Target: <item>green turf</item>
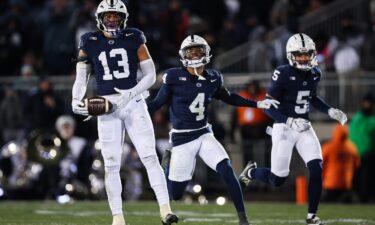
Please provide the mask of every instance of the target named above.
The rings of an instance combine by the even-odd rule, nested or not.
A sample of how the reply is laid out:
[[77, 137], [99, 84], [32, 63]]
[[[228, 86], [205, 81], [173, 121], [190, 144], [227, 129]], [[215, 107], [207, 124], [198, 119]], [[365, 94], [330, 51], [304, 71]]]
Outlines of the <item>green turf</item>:
[[[0, 225], [111, 225], [111, 216], [106, 202], [77, 202], [72, 204], [62, 205], [52, 202], [24, 202], [0, 201]], [[181, 219], [179, 224], [184, 225], [223, 225], [238, 224], [234, 209], [232, 205], [227, 203], [225, 206], [218, 206], [213, 204], [203, 205], [193, 204], [189, 205], [177, 203], [173, 203], [172, 206]], [[252, 203], [247, 205], [247, 211], [253, 225], [254, 224], [275, 225], [280, 224], [291, 225], [304, 224], [304, 220], [306, 212], [306, 206], [300, 206], [290, 203]], [[375, 224], [375, 205], [345, 205], [321, 204], [319, 216], [324, 219], [326, 224], [337, 224], [350, 225], [355, 224], [366, 225]], [[140, 202], [136, 203], [124, 202], [124, 208], [126, 219], [128, 225], [161, 225], [158, 210], [156, 202]]]

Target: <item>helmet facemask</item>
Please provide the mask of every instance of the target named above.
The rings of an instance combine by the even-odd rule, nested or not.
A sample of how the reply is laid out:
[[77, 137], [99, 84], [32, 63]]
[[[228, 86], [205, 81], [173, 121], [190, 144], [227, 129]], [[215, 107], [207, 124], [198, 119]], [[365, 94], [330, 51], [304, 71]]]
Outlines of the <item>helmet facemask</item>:
[[[315, 44], [311, 38], [305, 34], [299, 33], [298, 33], [289, 38], [286, 48], [287, 56], [290, 65], [300, 70], [306, 71], [310, 70], [314, 67], [318, 66], [318, 64], [316, 56], [316, 51]], [[301, 61], [301, 58], [304, 58], [306, 59]], [[303, 57], [303, 55], [307, 56]]]
[[[98, 15], [101, 26], [103, 29], [101, 30], [108, 32], [113, 32], [117, 31], [121, 29], [122, 31], [125, 27], [125, 21], [126, 15], [122, 13], [116, 12], [104, 12]], [[117, 18], [118, 16], [118, 20], [116, 21], [112, 19], [111, 20], [111, 15], [113, 18], [114, 14], [113, 16], [114, 13]]]
[[[288, 53], [288, 59], [292, 66], [296, 67], [298, 69], [305, 71], [311, 70], [314, 67], [318, 65], [316, 55], [316, 51], [312, 50], [305, 52], [297, 51]], [[305, 60], [299, 60], [296, 58], [299, 58], [304, 57], [301, 55], [307, 55]]]
[[184, 40], [179, 51], [180, 59], [184, 67], [198, 68], [207, 64], [210, 62], [211, 55], [210, 54], [210, 48], [206, 41], [201, 37], [197, 35], [190, 35]]
[[[99, 5], [97, 9], [96, 14], [97, 26], [99, 30], [110, 33], [113, 37], [119, 36], [123, 31], [125, 29], [128, 16], [127, 10], [125, 5], [119, 0], [113, 0], [109, 1], [107, 0], [103, 0]], [[116, 22], [115, 20], [117, 16], [118, 20]]]

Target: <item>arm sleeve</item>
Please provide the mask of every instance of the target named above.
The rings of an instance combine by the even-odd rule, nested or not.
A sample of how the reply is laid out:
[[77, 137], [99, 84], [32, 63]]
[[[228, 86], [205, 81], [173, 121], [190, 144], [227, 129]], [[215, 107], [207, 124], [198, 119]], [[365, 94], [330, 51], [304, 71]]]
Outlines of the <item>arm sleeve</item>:
[[228, 104], [236, 106], [244, 106], [257, 108], [257, 102], [253, 100], [245, 98], [244, 98], [237, 94], [229, 92], [226, 88], [222, 86], [217, 92], [215, 96], [216, 99], [219, 99], [223, 101]]
[[147, 104], [149, 113], [151, 113], [151, 114], [158, 110], [158, 109], [169, 101], [171, 101], [170, 100], [172, 96], [172, 91], [168, 80], [167, 79], [167, 72], [163, 77], [163, 84], [159, 90], [156, 97], [150, 102]]
[[148, 59], [140, 62], [140, 68], [142, 73], [142, 77], [139, 78], [141, 78], [137, 85], [134, 88], [134, 89], [138, 95], [139, 94], [147, 90], [148, 89], [155, 83], [156, 79], [156, 73], [153, 61], [152, 59]]
[[[267, 94], [267, 98], [278, 100], [282, 105], [282, 100], [281, 102], [284, 84], [282, 72], [278, 69], [276, 69], [273, 73], [270, 87], [269, 88]], [[274, 120], [277, 122], [287, 123], [286, 122], [288, 118], [288, 117], [281, 112], [280, 111], [280, 110], [273, 107], [269, 109], [263, 111]]]
[[333, 107], [326, 103], [323, 99], [316, 95], [313, 96], [312, 97], [311, 102], [312, 106], [321, 112], [328, 114], [328, 110]]
[[169, 89], [166, 85], [162, 85], [162, 86], [158, 92], [156, 97], [150, 102], [147, 104], [149, 113], [153, 113], [158, 110], [158, 109], [169, 101], [171, 93]]
[[91, 67], [90, 64], [88, 64], [84, 62], [78, 62], [76, 66], [76, 76], [75, 81], [72, 88], [72, 98], [81, 101], [83, 98], [85, 94], [87, 85], [89, 78], [90, 71]]
[[217, 70], [217, 74], [219, 78], [220, 82], [220, 83], [219, 87], [214, 95], [214, 98], [219, 99], [228, 104], [236, 106], [244, 106], [257, 108], [257, 102], [253, 100], [241, 97], [240, 95], [233, 93], [232, 94], [229, 90], [224, 87], [223, 83], [224, 83], [223, 77]]
[[287, 116], [282, 113], [277, 109], [273, 107], [272, 107], [269, 109], [263, 111], [275, 121], [279, 122], [286, 123], [286, 122], [288, 118]]

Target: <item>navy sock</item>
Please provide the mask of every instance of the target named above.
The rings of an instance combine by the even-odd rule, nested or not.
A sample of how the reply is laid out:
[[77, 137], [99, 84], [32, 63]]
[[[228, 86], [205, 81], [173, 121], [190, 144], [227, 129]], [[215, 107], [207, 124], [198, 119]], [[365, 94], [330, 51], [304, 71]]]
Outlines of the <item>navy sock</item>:
[[275, 175], [267, 168], [258, 168], [251, 170], [251, 178], [265, 183], [274, 186], [281, 186], [285, 181], [287, 177], [279, 177]]
[[316, 214], [318, 207], [322, 191], [322, 162], [320, 159], [316, 159], [311, 161], [307, 163], [307, 166], [309, 170], [310, 176], [309, 175], [308, 192], [309, 201], [308, 206], [308, 213], [311, 213]]
[[243, 212], [245, 211], [243, 195], [242, 196], [242, 191], [241, 187], [233, 170], [228, 159], [225, 159], [218, 163], [218, 164], [216, 168], [217, 173], [219, 173], [223, 178], [226, 184], [227, 188], [228, 191], [231, 197], [237, 211], [238, 212]]
[[173, 200], [180, 200], [182, 197], [187, 185], [189, 181], [178, 182], [167, 179], [167, 184], [170, 197]]

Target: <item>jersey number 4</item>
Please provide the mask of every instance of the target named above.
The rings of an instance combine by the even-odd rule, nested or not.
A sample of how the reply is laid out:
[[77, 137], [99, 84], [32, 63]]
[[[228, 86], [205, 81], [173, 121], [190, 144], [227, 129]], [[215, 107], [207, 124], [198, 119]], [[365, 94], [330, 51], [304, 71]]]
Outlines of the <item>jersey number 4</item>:
[[198, 94], [191, 104], [190, 104], [189, 108], [192, 113], [197, 113], [198, 115], [196, 117], [196, 121], [200, 121], [200, 120], [204, 119], [204, 114], [205, 106], [204, 108], [205, 93], [198, 93]]
[[110, 58], [115, 58], [118, 54], [121, 58], [121, 60], [117, 61], [118, 66], [123, 68], [123, 72], [117, 71], [119, 70], [114, 70], [112, 75], [108, 64], [106, 52], [104, 51], [101, 52], [98, 58], [101, 62], [104, 70], [103, 80], [112, 80], [114, 76], [117, 79], [127, 78], [129, 75], [129, 69], [128, 58], [126, 50], [121, 48], [115, 48], [117, 49], [112, 49], [109, 53]]

